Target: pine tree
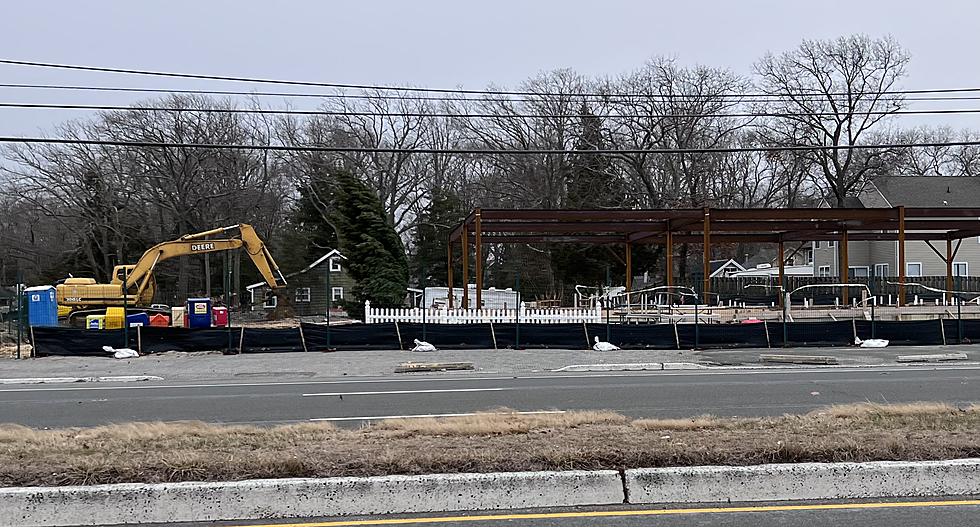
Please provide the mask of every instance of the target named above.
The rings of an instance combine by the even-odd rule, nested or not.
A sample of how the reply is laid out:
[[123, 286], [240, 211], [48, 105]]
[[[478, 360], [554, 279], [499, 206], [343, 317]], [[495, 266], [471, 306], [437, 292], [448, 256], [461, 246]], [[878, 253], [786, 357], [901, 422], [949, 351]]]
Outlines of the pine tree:
[[408, 263], [402, 242], [392, 225], [376, 193], [349, 172], [339, 171], [334, 175], [335, 189], [331, 218], [339, 233], [341, 251], [347, 258], [348, 271], [356, 283], [352, 291], [352, 299], [345, 301], [345, 310], [354, 317], [363, 317], [363, 302], [369, 300], [377, 307], [399, 307], [404, 301], [408, 284]]
[[417, 285], [433, 285], [445, 281], [447, 274], [447, 248], [449, 232], [466, 217], [462, 203], [456, 195], [450, 191], [437, 188], [432, 191], [431, 199], [414, 231], [413, 242], [414, 249], [411, 261], [411, 272], [414, 279], [423, 282]]

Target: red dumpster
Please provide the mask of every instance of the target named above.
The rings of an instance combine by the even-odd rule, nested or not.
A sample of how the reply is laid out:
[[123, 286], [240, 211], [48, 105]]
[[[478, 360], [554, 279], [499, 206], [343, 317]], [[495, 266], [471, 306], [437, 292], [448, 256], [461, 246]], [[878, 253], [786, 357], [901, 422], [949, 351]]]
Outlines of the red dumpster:
[[226, 327], [228, 324], [228, 309], [225, 307], [214, 307], [212, 310], [212, 325], [215, 327]]

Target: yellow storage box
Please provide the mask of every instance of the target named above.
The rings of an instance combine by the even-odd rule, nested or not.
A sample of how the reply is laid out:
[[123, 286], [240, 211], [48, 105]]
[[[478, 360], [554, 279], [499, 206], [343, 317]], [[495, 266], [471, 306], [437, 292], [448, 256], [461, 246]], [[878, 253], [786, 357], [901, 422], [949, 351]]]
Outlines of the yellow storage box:
[[123, 329], [125, 321], [125, 310], [121, 307], [110, 307], [106, 309], [104, 329]]
[[86, 329], [105, 329], [105, 315], [90, 315], [86, 317]]

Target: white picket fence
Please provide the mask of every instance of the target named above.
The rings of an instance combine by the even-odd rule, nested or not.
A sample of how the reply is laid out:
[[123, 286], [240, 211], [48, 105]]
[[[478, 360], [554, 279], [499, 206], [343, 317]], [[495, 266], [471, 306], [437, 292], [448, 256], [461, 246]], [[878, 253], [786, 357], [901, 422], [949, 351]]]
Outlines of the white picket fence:
[[369, 301], [365, 301], [365, 323], [406, 322], [443, 324], [490, 323], [512, 323], [518, 321], [523, 324], [562, 323], [599, 323], [604, 321], [601, 306], [590, 308], [529, 308], [522, 303], [517, 314], [514, 309], [491, 309], [389, 308], [373, 308]]

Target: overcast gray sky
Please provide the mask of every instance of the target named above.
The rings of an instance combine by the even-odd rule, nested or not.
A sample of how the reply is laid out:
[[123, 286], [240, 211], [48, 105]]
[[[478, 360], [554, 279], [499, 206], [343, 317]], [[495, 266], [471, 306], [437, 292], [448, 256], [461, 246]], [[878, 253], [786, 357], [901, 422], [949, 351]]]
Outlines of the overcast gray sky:
[[[830, 38], [853, 33], [894, 36], [913, 54], [904, 88], [980, 87], [980, 68], [976, 67], [980, 41], [980, 3], [969, 1], [854, 0], [809, 2], [754, 0], [704, 0], [697, 2], [534, 0], [295, 1], [223, 0], [117, 1], [38, 1], [6, 3], [0, 23], [0, 57], [11, 59], [186, 72], [349, 83], [398, 84], [479, 89], [491, 83], [509, 87], [541, 71], [569, 67], [587, 75], [618, 75], [657, 55], [673, 56], [684, 63], [723, 66], [745, 75], [763, 53], [794, 48], [804, 38]], [[244, 89], [269, 90], [269, 86], [63, 71], [0, 65], [0, 82], [114, 85], [131, 87]], [[64, 119], [86, 115], [80, 112], [0, 109], [0, 135], [36, 135]], [[0, 89], [0, 101], [128, 104], [140, 98], [134, 95]], [[980, 127], [980, 116], [903, 117], [901, 123]], [[968, 101], [944, 107], [980, 107], [980, 101]], [[915, 108], [937, 108], [939, 103], [919, 103]]]

